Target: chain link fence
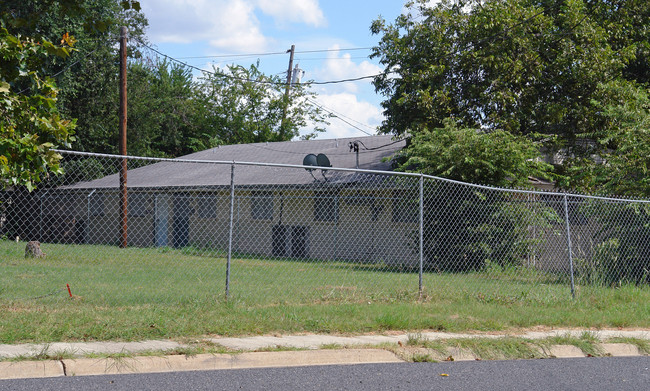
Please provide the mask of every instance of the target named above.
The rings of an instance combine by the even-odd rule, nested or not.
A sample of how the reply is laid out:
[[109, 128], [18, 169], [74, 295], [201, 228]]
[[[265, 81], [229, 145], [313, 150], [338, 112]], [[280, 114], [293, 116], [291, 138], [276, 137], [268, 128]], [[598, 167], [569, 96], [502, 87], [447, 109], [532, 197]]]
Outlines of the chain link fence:
[[[101, 304], [176, 302], [183, 303], [227, 298], [250, 304], [272, 305], [277, 303], [383, 300], [434, 298], [441, 291], [492, 299], [535, 296], [541, 300], [565, 299], [591, 287], [606, 287], [624, 284], [647, 285], [650, 281], [650, 202], [533, 191], [509, 190], [473, 185], [415, 174], [268, 164], [138, 158], [128, 158], [126, 213], [122, 213], [119, 174], [122, 157], [59, 151], [65, 156], [65, 174], [45, 182], [34, 192], [14, 187], [2, 193], [0, 223], [4, 239], [0, 243], [4, 259], [3, 286], [13, 285], [12, 294], [33, 297], [68, 283], [76, 294]], [[39, 241], [45, 256], [23, 259], [28, 241]]]

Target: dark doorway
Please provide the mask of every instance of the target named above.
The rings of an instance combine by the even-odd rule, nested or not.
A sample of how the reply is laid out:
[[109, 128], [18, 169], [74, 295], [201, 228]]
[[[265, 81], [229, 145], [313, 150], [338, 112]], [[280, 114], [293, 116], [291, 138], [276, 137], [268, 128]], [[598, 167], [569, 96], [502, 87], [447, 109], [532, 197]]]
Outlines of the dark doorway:
[[179, 248], [189, 246], [189, 220], [192, 213], [192, 209], [190, 205], [190, 199], [189, 195], [183, 194], [175, 194], [173, 202], [173, 212], [172, 235], [172, 244], [174, 248]]
[[309, 227], [303, 226], [292, 226], [291, 247], [292, 257], [299, 258], [309, 258]]
[[282, 225], [275, 225], [272, 229], [272, 255], [279, 257], [285, 257], [289, 255], [289, 240], [288, 231], [290, 227]]

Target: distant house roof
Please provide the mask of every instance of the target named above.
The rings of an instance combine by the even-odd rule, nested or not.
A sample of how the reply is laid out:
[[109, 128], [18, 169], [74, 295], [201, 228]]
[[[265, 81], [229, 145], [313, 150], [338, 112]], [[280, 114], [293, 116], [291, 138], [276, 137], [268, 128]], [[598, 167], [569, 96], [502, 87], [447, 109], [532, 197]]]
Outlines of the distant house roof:
[[[356, 168], [356, 153], [350, 150], [350, 142], [360, 141], [359, 156], [359, 168], [370, 170], [390, 170], [390, 163], [382, 161], [406, 146], [405, 140], [394, 141], [390, 135], [335, 139], [294, 141], [228, 145], [210, 149], [180, 157], [184, 160], [273, 163], [299, 165], [303, 165], [303, 158], [308, 154], [325, 154], [334, 168]], [[204, 164], [161, 162], [128, 171], [127, 182], [129, 188], [197, 187], [229, 186], [231, 166], [227, 164]], [[235, 169], [235, 185], [306, 185], [314, 182], [314, 177], [304, 169], [293, 169], [248, 165], [237, 165]], [[116, 174], [88, 182], [83, 182], [66, 188], [118, 188], [120, 177]], [[356, 174], [330, 171], [325, 174], [333, 182], [352, 181]], [[324, 180], [319, 169], [312, 173], [319, 179]]]

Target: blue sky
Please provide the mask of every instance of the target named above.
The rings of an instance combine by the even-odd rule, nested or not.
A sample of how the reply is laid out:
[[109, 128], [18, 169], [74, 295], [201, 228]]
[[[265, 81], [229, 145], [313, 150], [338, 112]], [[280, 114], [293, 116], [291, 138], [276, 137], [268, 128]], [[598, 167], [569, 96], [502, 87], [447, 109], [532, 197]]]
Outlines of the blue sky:
[[[143, 10], [149, 21], [148, 40], [161, 52], [203, 69], [235, 63], [247, 66], [259, 60], [265, 74], [286, 74], [290, 55], [285, 53], [294, 44], [296, 49], [294, 61], [305, 73], [303, 80], [328, 81], [355, 78], [376, 74], [382, 70], [377, 61], [368, 59], [369, 48], [377, 44], [379, 37], [371, 35], [370, 26], [373, 20], [380, 16], [391, 22], [403, 11], [404, 0], [148, 0], [139, 0]], [[312, 88], [318, 95], [318, 103], [337, 114], [342, 119], [332, 118], [326, 132], [320, 134], [317, 138], [363, 137], [366, 133], [373, 133], [382, 120], [380, 104], [382, 97], [376, 94], [369, 80], [318, 86]], [[256, 55], [256, 54], [283, 52], [272, 55]], [[220, 56], [208, 58], [190, 58], [203, 56]], [[231, 56], [229, 55], [255, 54], [251, 56]], [[341, 120], [354, 124], [356, 128]]]

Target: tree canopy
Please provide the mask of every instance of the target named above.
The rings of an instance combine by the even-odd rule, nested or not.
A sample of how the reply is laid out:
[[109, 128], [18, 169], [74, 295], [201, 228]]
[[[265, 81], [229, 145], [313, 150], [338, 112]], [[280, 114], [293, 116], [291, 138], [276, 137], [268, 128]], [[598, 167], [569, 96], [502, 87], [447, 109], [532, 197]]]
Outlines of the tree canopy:
[[[647, 91], [650, 39], [650, 3], [638, 0], [445, 0], [433, 7], [425, 0], [418, 0], [407, 4], [407, 12], [391, 24], [380, 18], [372, 22], [371, 31], [382, 37], [373, 54], [387, 68], [374, 81], [376, 90], [387, 97], [382, 104], [386, 118], [380, 129], [383, 133], [416, 134], [424, 129], [442, 128], [449, 117], [462, 128], [472, 128], [484, 135], [500, 130], [515, 136], [525, 136], [551, 157], [561, 151], [561, 158], [556, 161], [556, 173], [565, 179], [558, 182], [570, 187], [579, 185], [568, 174], [569, 168], [597, 155], [608, 155], [615, 144], [610, 136], [620, 131], [620, 122], [615, 118], [616, 108], [627, 104], [620, 91], [635, 91], [634, 97]], [[636, 114], [647, 116], [647, 107]], [[611, 89], [613, 81], [619, 87]]]
[[309, 138], [324, 130], [320, 125], [325, 122], [325, 117], [320, 109], [307, 103], [305, 99], [314, 97], [307, 84], [292, 85], [289, 96], [285, 95], [285, 85], [280, 76], [267, 76], [260, 71], [258, 62], [247, 68], [240, 66], [229, 66], [225, 69], [214, 68], [213, 72], [205, 73], [199, 86], [203, 105], [207, 111], [206, 118], [212, 131], [211, 136], [214, 143], [231, 144], [273, 141], [287, 141], [299, 135], [299, 130], [309, 122], [315, 125], [313, 131], [304, 137]]
[[163, 59], [148, 49], [145, 32], [148, 23], [136, 0], [23, 0], [0, 3], [1, 18], [0, 43], [1, 70], [0, 91], [0, 171], [2, 186], [26, 184], [30, 189], [50, 173], [61, 173], [64, 166], [76, 167], [74, 162], [61, 162], [61, 157], [50, 149], [57, 148], [104, 153], [118, 153], [119, 63], [118, 43], [120, 26], [128, 27], [128, 154], [133, 155], [175, 157], [221, 144], [291, 140], [308, 123], [315, 126], [314, 131], [304, 137], [312, 137], [320, 130], [325, 117], [321, 111], [306, 101], [312, 94], [308, 85], [294, 85], [289, 96], [284, 93], [285, 86], [280, 77], [263, 75], [256, 63], [249, 67], [231, 66], [198, 75], [188, 66]]
[[[103, 14], [96, 14], [95, 10], [139, 8], [138, 1], [124, 1], [119, 4], [111, 0], [95, 1], [46, 0], [38, 1], [25, 0], [20, 2], [4, 2], [0, 4], [0, 94], [0, 187], [11, 185], [25, 185], [31, 189], [51, 172], [60, 173], [61, 156], [50, 150], [54, 147], [69, 147], [74, 140], [75, 120], [61, 109], [61, 89], [55, 82], [54, 77], [60, 74], [67, 61], [83, 50], [83, 44], [78, 46], [79, 39], [74, 34], [84, 34], [101, 33], [107, 30], [107, 24], [111, 19]], [[73, 92], [73, 88], [67, 85], [66, 92]], [[81, 76], [77, 75], [77, 80], [82, 80]]]
[[397, 160], [401, 162], [402, 169], [443, 177], [460, 181], [479, 184], [489, 184], [505, 187], [525, 187], [529, 177], [548, 178], [549, 165], [538, 160], [539, 150], [532, 142], [524, 137], [516, 136], [501, 130], [482, 134], [471, 128], [460, 128], [450, 120], [447, 120], [444, 127], [432, 129], [425, 129], [414, 134], [410, 141], [409, 146], [399, 153]]

